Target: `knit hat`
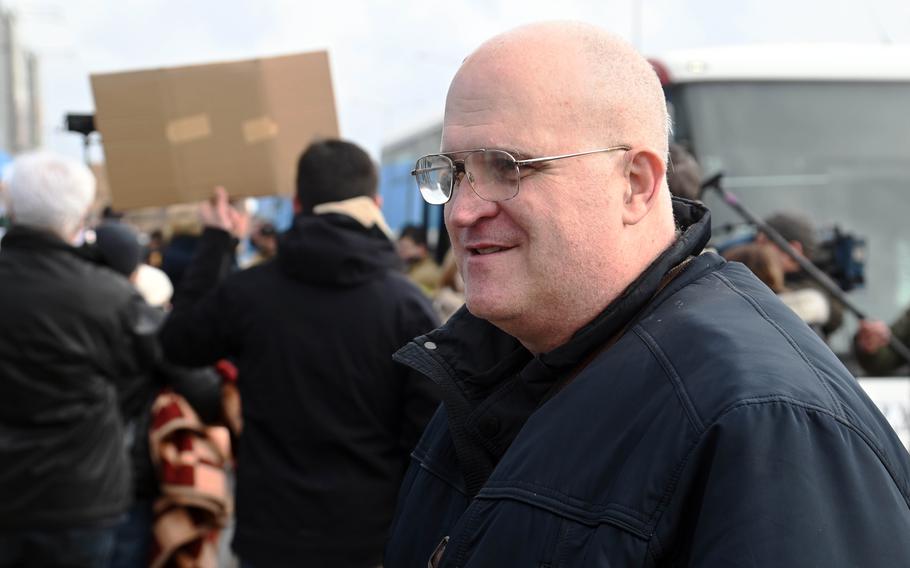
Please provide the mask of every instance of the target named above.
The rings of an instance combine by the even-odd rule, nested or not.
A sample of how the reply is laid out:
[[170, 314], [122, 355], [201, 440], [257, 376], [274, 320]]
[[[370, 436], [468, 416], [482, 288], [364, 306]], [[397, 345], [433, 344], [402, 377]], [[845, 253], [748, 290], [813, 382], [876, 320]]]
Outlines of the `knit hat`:
[[802, 245], [803, 255], [808, 258], [812, 258], [816, 250], [817, 242], [814, 225], [808, 218], [802, 215], [794, 213], [778, 212], [766, 219], [765, 223], [780, 234], [787, 242], [797, 242]]
[[141, 249], [137, 234], [128, 226], [115, 222], [106, 222], [94, 228], [95, 236], [95, 245], [100, 254], [102, 261], [110, 268], [128, 277], [135, 271], [140, 261]]

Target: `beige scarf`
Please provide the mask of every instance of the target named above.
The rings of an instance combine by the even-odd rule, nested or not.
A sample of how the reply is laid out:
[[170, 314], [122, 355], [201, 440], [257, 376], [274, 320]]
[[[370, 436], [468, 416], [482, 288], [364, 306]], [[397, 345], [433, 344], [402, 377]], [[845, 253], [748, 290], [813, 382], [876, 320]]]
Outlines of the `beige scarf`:
[[354, 219], [368, 229], [375, 225], [393, 242], [395, 239], [380, 210], [373, 198], [365, 196], [361, 196], [337, 202], [324, 203], [314, 207], [313, 212], [318, 215], [333, 213], [345, 215]]

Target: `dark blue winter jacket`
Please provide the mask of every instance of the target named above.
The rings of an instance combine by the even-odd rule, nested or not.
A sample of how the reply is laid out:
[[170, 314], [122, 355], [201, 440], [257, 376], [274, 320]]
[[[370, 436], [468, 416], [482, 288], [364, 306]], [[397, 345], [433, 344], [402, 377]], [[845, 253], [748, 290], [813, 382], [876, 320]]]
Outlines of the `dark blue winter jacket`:
[[828, 347], [740, 263], [728, 263], [713, 253], [700, 253], [710, 232], [707, 211], [694, 203], [677, 201], [674, 209], [682, 232], [678, 240], [615, 302], [564, 346], [535, 358], [511, 337], [464, 311], [431, 334], [417, 338], [395, 356], [442, 386], [445, 400], [413, 453], [386, 550], [385, 568], [433, 566], [456, 567], [630, 567], [634, 566], [875, 567], [910, 566], [910, 459], [890, 426]]

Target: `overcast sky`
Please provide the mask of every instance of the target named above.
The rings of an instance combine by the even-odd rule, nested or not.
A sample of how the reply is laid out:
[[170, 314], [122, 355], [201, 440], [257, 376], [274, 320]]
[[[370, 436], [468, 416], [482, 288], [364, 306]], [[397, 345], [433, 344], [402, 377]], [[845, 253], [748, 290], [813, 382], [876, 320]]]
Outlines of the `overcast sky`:
[[92, 73], [232, 60], [321, 49], [328, 49], [342, 135], [365, 145], [377, 158], [383, 142], [441, 116], [447, 85], [462, 58], [488, 37], [522, 23], [550, 19], [574, 19], [592, 22], [632, 40], [648, 56], [674, 49], [730, 44], [795, 42], [910, 43], [910, 2], [904, 0], [472, 0], [461, 2], [426, 0], [377, 1], [355, 0], [258, 0], [254, 1], [214, 0], [0, 0], [1, 5], [19, 14], [21, 40], [40, 56], [46, 147], [81, 157], [81, 138], [62, 130], [62, 117], [67, 112], [92, 112], [93, 104], [88, 76]]

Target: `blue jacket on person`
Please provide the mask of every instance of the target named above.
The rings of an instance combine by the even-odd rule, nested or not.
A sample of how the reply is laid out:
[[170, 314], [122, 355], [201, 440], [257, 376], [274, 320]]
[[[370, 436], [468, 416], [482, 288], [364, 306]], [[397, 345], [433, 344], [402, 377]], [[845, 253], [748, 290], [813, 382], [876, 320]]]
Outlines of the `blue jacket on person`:
[[693, 202], [674, 200], [680, 236], [625, 293], [565, 345], [535, 357], [511, 337], [463, 309], [444, 326], [407, 344], [395, 358], [425, 374], [442, 388], [444, 401], [412, 454], [412, 464], [401, 489], [385, 557], [385, 568], [424, 566], [463, 567], [509, 567], [752, 566], [761, 567], [910, 566], [910, 457], [885, 419], [825, 343], [743, 266], [702, 250], [711, 231], [707, 210]]

